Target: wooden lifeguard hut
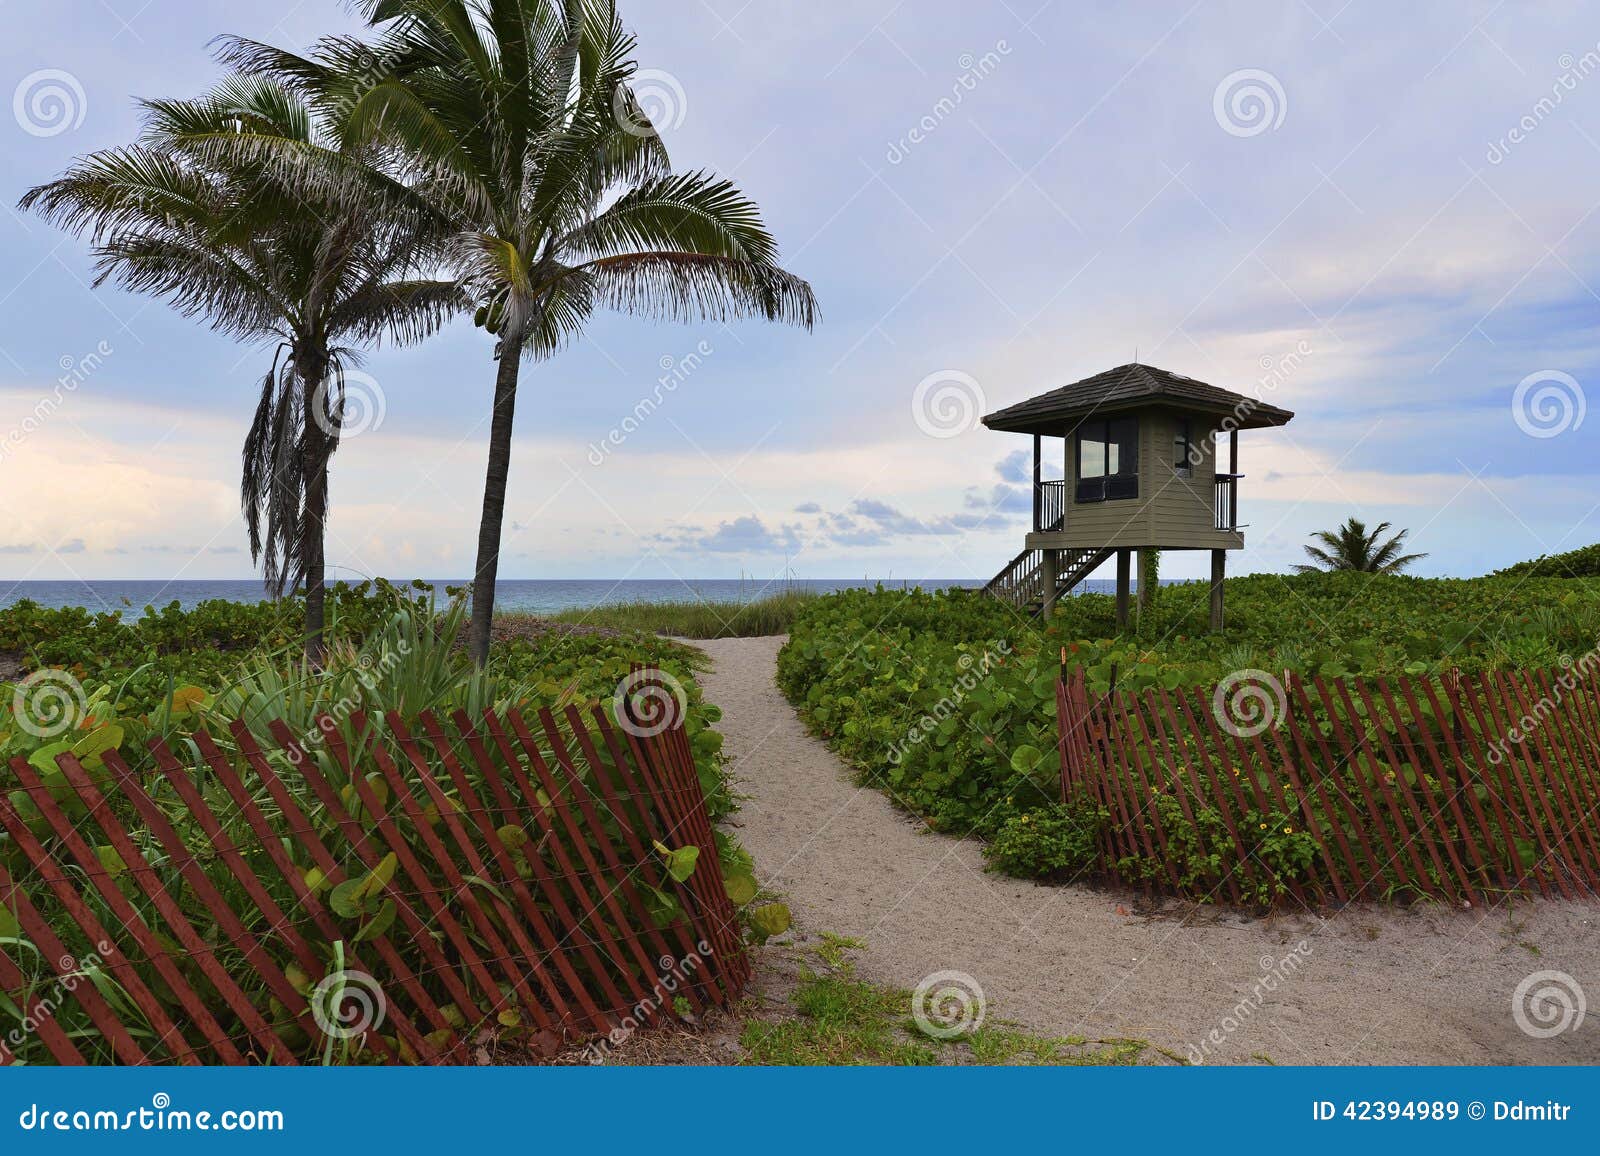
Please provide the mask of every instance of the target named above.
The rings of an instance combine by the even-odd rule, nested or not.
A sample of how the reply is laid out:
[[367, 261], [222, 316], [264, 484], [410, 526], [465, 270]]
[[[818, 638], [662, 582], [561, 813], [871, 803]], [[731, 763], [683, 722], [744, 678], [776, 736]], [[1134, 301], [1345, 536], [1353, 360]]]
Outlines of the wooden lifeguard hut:
[[[1134, 363], [1117, 367], [984, 416], [983, 425], [992, 430], [1033, 435], [1032, 526], [1023, 550], [985, 586], [986, 593], [1043, 613], [1115, 553], [1117, 560], [1117, 620], [1127, 624], [1133, 551], [1209, 550], [1211, 554], [1211, 627], [1220, 632], [1224, 623], [1223, 592], [1226, 551], [1244, 548], [1243, 526], [1238, 522], [1238, 430], [1284, 426], [1294, 413], [1250, 397], [1151, 366]], [[1062, 479], [1045, 481], [1043, 477], [1046, 438], [1061, 438]], [[1226, 439], [1226, 472], [1218, 469], [1219, 445]]]

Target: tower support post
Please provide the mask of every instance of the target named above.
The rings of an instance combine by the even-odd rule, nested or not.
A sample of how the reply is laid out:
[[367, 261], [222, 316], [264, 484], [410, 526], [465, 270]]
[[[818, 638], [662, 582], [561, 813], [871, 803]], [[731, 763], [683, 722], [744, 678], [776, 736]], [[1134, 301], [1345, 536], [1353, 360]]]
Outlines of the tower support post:
[[1224, 630], [1225, 623], [1224, 602], [1224, 584], [1226, 560], [1226, 551], [1222, 549], [1212, 549], [1211, 555], [1210, 614], [1210, 627], [1213, 632], [1220, 633]]

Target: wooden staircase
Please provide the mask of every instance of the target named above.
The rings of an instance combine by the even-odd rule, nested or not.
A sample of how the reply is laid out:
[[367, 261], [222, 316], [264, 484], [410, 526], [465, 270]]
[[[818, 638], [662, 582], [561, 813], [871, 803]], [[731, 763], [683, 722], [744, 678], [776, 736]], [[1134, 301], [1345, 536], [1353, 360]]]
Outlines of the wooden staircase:
[[[1028, 548], [1018, 555], [985, 585], [982, 592], [1036, 613], [1044, 606], [1045, 598], [1044, 551]], [[1055, 597], [1065, 596], [1090, 573], [1115, 553], [1114, 547], [1084, 547], [1058, 551]]]

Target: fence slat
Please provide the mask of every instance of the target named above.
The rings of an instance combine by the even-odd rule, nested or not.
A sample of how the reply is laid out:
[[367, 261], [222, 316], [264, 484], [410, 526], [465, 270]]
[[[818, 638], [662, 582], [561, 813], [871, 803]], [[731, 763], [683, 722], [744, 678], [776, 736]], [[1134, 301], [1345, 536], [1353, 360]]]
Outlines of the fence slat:
[[[195, 736], [196, 745], [214, 777], [223, 786], [275, 868], [297, 898], [295, 912], [304, 912], [313, 927], [329, 943], [346, 938], [283, 846], [285, 833], [306, 852], [314, 867], [323, 873], [325, 887], [331, 888], [344, 880], [344, 870], [320, 840], [310, 821], [276, 773], [269, 767], [264, 753], [241, 721], [230, 728], [246, 765], [250, 767], [282, 814], [282, 825], [276, 830], [245, 787], [242, 777], [209, 735], [202, 731]], [[401, 988], [437, 1029], [448, 1025], [444, 1014], [403, 959], [388, 934], [372, 937], [371, 946], [384, 966], [382, 973]], [[396, 1027], [414, 1050], [425, 1059], [435, 1055], [432, 1045], [402, 1017]], [[350, 967], [371, 974], [380, 974], [362, 959], [360, 952], [350, 952]], [[444, 963], [431, 940], [418, 942], [419, 951]], [[455, 976], [445, 963], [443, 981], [448, 990], [454, 983]], [[458, 1043], [451, 1058], [464, 1061], [465, 1049]], [[400, 917], [404, 922], [411, 905], [399, 904]]]
[[1566, 746], [1560, 731], [1560, 710], [1557, 704], [1543, 721], [1535, 713], [1527, 690], [1533, 682], [1505, 674], [1500, 681], [1509, 705], [1521, 711], [1523, 719], [1536, 720], [1530, 737], [1540, 757], [1539, 763], [1547, 773], [1539, 777], [1545, 782], [1561, 816], [1561, 845], [1565, 845], [1569, 854], [1568, 862], [1577, 882], [1582, 883], [1592, 896], [1599, 881], [1593, 866], [1597, 852], [1592, 826], [1584, 821], [1586, 817], [1582, 793], [1575, 789], [1575, 780], [1569, 775], [1562, 753]]
[[[1139, 878], [1203, 900], [1226, 887], [1237, 903], [1243, 881], [1257, 895], [1286, 892], [1302, 900], [1381, 898], [1404, 892], [1487, 904], [1493, 893], [1600, 894], [1600, 696], [1600, 687], [1584, 679], [1539, 672], [1325, 679], [1285, 674], [1280, 716], [1262, 728], [1222, 725], [1204, 690], [1111, 692], [1091, 701], [1081, 666], [1057, 680], [1057, 712], [1063, 800], [1081, 789], [1106, 809], [1112, 819], [1097, 844], [1099, 872], [1124, 883], [1118, 864], [1128, 857], [1163, 860]], [[1290, 816], [1316, 845], [1309, 861], [1267, 866], [1254, 852], [1260, 840], [1245, 815]], [[1171, 860], [1174, 835], [1155, 804], [1169, 791], [1201, 855], [1222, 857], [1223, 877], [1180, 879]], [[1228, 837], [1207, 836], [1200, 825], [1202, 808], [1219, 817]]]
[[1418, 699], [1414, 692], [1411, 679], [1401, 675], [1396, 682], [1421, 735], [1423, 745], [1455, 822], [1457, 831], [1471, 863], [1471, 867], [1462, 871], [1461, 881], [1475, 880], [1479, 883], [1476, 889], [1468, 887], [1465, 892], [1466, 899], [1485, 900], [1482, 883], [1486, 870], [1483, 857], [1472, 834], [1472, 827], [1460, 805], [1460, 795], [1471, 789], [1467, 784], [1457, 785], [1446, 767]]
[[[155, 935], [152, 929], [120, 890], [95, 851], [84, 840], [77, 826], [69, 821], [49, 789], [44, 786], [36, 770], [19, 757], [11, 765], [23, 787], [56, 836], [122, 926], [128, 932], [223, 1063], [233, 1065], [244, 1064], [244, 1058]], [[188, 1044], [170, 1018], [160, 1043], [170, 1031], [172, 1039]], [[71, 755], [58, 757], [58, 766]]]
[[[107, 790], [68, 754], [56, 757], [62, 779], [47, 784], [24, 759], [11, 765], [28, 818], [0, 790], [0, 901], [17, 916], [21, 936], [49, 959], [64, 960], [81, 933], [106, 953], [93, 963], [119, 986], [114, 1001], [84, 977], [61, 976], [67, 996], [44, 998], [14, 953], [0, 952], [0, 991], [38, 1023], [30, 1060], [211, 1063], [296, 1063], [319, 1057], [342, 1021], [339, 1007], [317, 1007], [285, 967], [316, 977], [344, 941], [341, 967], [375, 982], [382, 1013], [358, 1045], [380, 1060], [464, 1063], [484, 1028], [542, 1056], [589, 1035], [671, 1021], [677, 997], [697, 1013], [733, 1004], [751, 975], [737, 913], [728, 897], [698, 773], [681, 720], [644, 737], [614, 729], [598, 707], [589, 719], [576, 708], [540, 712], [537, 737], [515, 711], [474, 722], [457, 711], [451, 735], [429, 714], [416, 720], [423, 739], [401, 717], [320, 719], [310, 740], [301, 744], [280, 721], [267, 724], [278, 747], [265, 750], [241, 720], [228, 725], [241, 766], [203, 731], [193, 736], [206, 784], [163, 743], [153, 743], [149, 780], [113, 751], [103, 760], [117, 791]], [[367, 901], [390, 901], [404, 941], [385, 929], [352, 943], [359, 921], [336, 919], [324, 895], [372, 872], [390, 854], [398, 870]], [[674, 881], [651, 847], [655, 842], [701, 849], [689, 877]], [[683, 914], [657, 921], [643, 894], [647, 884], [675, 898]], [[106, 862], [86, 838], [81, 802], [106, 845]], [[511, 824], [532, 836], [514, 847], [500, 835]], [[181, 829], [171, 805], [175, 796], [193, 827]], [[57, 1020], [69, 1007], [78, 1018], [69, 1033]], [[96, 910], [119, 925], [114, 941]], [[512, 998], [521, 1015], [496, 1017]]]

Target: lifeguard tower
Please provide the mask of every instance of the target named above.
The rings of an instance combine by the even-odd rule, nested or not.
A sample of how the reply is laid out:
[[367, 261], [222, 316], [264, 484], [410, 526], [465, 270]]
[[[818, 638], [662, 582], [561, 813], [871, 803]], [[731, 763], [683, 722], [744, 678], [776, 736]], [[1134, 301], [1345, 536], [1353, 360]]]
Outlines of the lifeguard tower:
[[[1227, 551], [1244, 548], [1243, 526], [1238, 522], [1238, 430], [1285, 426], [1294, 413], [1252, 398], [1152, 366], [1132, 363], [1109, 370], [984, 416], [983, 425], [992, 430], [1033, 435], [1032, 526], [1023, 551], [986, 585], [985, 592], [1042, 614], [1115, 553], [1117, 560], [1117, 621], [1127, 624], [1133, 551], [1210, 550], [1211, 554], [1211, 628], [1221, 632], [1224, 624], [1223, 587]], [[1062, 480], [1043, 479], [1046, 438], [1061, 438]], [[1226, 438], [1227, 471], [1218, 470], [1219, 447]]]

